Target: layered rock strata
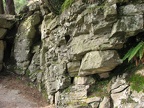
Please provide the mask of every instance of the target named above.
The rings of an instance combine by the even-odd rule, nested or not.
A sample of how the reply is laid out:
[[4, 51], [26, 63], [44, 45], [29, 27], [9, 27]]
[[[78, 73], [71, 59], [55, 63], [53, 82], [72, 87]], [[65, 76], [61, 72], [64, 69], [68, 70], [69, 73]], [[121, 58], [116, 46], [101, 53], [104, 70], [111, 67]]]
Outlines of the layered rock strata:
[[[46, 4], [42, 4], [38, 2], [31, 4], [27, 7], [27, 13], [23, 19], [20, 23], [15, 39], [14, 46], [13, 57], [16, 64], [11, 64], [17, 74], [26, 75], [30, 78], [31, 81], [35, 83], [41, 92], [46, 95], [47, 99], [51, 104], [55, 104], [57, 108], [98, 108], [105, 108], [120, 107], [119, 105], [121, 104], [123, 99], [128, 99], [130, 95], [131, 97], [129, 84], [125, 80], [118, 77], [113, 79], [108, 91], [108, 96], [101, 97], [96, 95], [92, 96], [90, 94], [92, 87], [95, 86], [97, 79], [93, 76], [97, 75], [101, 78], [108, 78], [111, 71], [116, 67], [122, 63], [117, 50], [123, 48], [123, 45], [128, 38], [144, 31], [143, 22], [144, 4], [140, 1], [134, 5], [133, 0], [130, 5], [127, 0], [107, 0], [102, 3], [100, 2], [92, 4], [87, 4], [79, 0], [74, 3], [66, 10], [59, 15], [53, 15], [48, 9]], [[1, 27], [0, 31], [1, 32], [0, 37], [4, 35], [7, 27]], [[124, 106], [128, 106], [136, 105], [138, 104], [132, 103], [131, 103]]]

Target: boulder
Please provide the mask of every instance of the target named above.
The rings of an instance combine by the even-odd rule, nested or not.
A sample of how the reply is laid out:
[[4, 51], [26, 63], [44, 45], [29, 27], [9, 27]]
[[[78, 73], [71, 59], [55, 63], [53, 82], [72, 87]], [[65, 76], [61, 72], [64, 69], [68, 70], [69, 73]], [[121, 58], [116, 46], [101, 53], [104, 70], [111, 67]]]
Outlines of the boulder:
[[71, 42], [69, 46], [69, 53], [70, 59], [75, 60], [81, 60], [83, 55], [85, 55], [87, 52], [95, 50], [100, 50], [115, 49], [120, 49], [122, 47], [123, 43], [121, 40], [123, 39], [114, 38], [108, 39], [108, 37], [103, 35], [81, 35], [79, 36], [74, 38]]
[[31, 50], [33, 43], [34, 45], [34, 40], [37, 40], [34, 38], [39, 38], [41, 37], [36, 37], [40, 35], [36, 35], [37, 30], [36, 30], [35, 26], [39, 24], [40, 22], [40, 14], [38, 13], [34, 13], [34, 14], [22, 21], [20, 25], [19, 26], [18, 31], [16, 35], [14, 47], [14, 59], [15, 57], [17, 67], [19, 71], [22, 71], [21, 75], [22, 74], [24, 74], [24, 71], [27, 69], [31, 59]]
[[117, 52], [113, 50], [108, 50], [106, 51], [95, 51], [87, 53], [82, 60], [81, 66], [78, 74], [80, 76], [84, 76], [93, 74], [100, 73], [108, 72], [114, 69], [117, 65], [121, 64], [121, 61]]
[[111, 36], [112, 37], [118, 36], [122, 35], [125, 36], [126, 33], [126, 37], [133, 36], [137, 34], [138, 33], [143, 31], [143, 15], [133, 15], [131, 16], [124, 16], [114, 24], [112, 29]]

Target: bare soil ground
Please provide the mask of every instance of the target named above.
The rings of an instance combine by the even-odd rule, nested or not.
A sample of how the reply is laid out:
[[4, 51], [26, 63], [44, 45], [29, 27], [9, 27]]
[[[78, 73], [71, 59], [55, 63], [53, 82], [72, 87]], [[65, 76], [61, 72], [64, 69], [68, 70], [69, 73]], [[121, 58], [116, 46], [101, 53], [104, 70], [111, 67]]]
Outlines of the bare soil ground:
[[17, 77], [13, 75], [9, 75], [3, 76], [5, 75], [0, 75], [0, 108], [54, 108], [54, 106], [52, 105], [48, 105], [46, 101], [42, 96], [40, 92], [34, 87], [32, 87], [28, 86], [28, 81], [27, 83], [26, 78], [22, 78], [21, 80]]

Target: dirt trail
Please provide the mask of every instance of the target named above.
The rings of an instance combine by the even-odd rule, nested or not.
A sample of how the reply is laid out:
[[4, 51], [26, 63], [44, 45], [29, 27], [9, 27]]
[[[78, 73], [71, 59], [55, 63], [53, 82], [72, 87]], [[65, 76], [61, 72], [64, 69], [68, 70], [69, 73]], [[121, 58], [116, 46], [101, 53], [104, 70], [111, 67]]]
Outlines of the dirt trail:
[[28, 83], [25, 78], [22, 78], [23, 80], [18, 79], [18, 78], [13, 75], [8, 75], [10, 76], [0, 76], [0, 108], [54, 108], [54, 106], [52, 106], [48, 105], [45, 99], [43, 97], [42, 99], [41, 93], [38, 92], [36, 88], [28, 86]]

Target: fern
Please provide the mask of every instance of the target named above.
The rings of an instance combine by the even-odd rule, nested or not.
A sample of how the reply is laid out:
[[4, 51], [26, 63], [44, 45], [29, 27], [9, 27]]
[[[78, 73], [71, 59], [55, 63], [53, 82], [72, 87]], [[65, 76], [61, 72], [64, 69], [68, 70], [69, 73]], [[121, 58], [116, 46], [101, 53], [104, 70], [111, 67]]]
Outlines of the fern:
[[138, 55], [140, 60], [141, 60], [144, 54], [144, 43], [141, 49], [140, 47], [139, 54], [140, 55]]
[[144, 42], [142, 41], [139, 43], [138, 44], [136, 47], [130, 49], [125, 55], [122, 59], [123, 61], [127, 59], [128, 59], [128, 62], [132, 60], [134, 57], [138, 57], [140, 61], [143, 57], [144, 55]]
[[65, 0], [65, 1], [62, 6], [61, 9], [62, 12], [68, 8], [70, 7], [70, 5], [75, 1], [73, 0]]
[[128, 59], [133, 49], [132, 47], [125, 55], [122, 59], [123, 61], [127, 59], [127, 57]]
[[130, 54], [130, 55], [128, 59], [128, 61], [132, 60], [133, 57], [137, 55], [139, 51], [142, 47], [144, 43], [142, 42], [141, 42], [135, 47], [134, 47]]

